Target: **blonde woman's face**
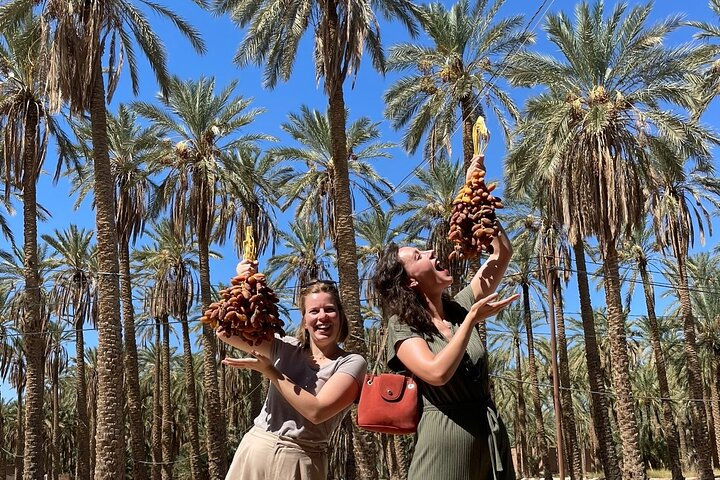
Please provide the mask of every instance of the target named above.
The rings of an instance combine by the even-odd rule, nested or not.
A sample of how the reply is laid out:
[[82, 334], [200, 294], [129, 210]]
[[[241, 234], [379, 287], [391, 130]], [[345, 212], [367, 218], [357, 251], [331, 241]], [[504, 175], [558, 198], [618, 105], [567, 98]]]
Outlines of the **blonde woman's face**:
[[305, 299], [305, 312], [303, 316], [303, 321], [309, 337], [310, 341], [320, 346], [336, 343], [341, 330], [339, 310], [332, 297], [329, 293], [321, 292], [309, 294]]

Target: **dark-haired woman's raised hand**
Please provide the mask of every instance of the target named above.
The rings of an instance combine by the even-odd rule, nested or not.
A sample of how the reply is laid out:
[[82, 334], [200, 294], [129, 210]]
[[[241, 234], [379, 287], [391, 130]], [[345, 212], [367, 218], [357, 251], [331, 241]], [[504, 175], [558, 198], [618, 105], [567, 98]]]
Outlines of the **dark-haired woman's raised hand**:
[[498, 293], [493, 293], [476, 301], [466, 316], [465, 321], [469, 321], [476, 324], [484, 319], [495, 315], [505, 308], [508, 305], [520, 297], [519, 293], [506, 298], [500, 299]]

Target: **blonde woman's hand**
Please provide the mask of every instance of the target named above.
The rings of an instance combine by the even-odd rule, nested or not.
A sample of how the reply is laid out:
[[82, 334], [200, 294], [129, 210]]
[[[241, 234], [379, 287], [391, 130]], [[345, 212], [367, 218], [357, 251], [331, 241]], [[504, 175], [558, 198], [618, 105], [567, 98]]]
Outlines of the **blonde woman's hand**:
[[505, 308], [508, 305], [520, 297], [519, 293], [500, 300], [498, 293], [493, 293], [480, 299], [476, 303], [475, 302], [466, 316], [465, 321], [469, 321], [476, 324], [484, 319], [495, 315]]
[[248, 276], [252, 275], [257, 272], [257, 268], [258, 262], [254, 260], [252, 261], [244, 259], [237, 264], [236, 269], [236, 274], [239, 276], [244, 275]]
[[249, 353], [253, 356], [238, 358], [227, 357], [222, 360], [222, 363], [233, 368], [254, 370], [270, 378], [272, 375], [277, 373], [276, 369], [273, 365], [269, 358], [261, 354], [255, 350]]

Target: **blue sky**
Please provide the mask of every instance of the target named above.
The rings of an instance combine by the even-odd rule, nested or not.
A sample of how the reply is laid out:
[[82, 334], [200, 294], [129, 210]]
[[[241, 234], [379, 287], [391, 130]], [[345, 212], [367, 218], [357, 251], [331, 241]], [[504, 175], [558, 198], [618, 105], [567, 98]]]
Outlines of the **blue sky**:
[[[321, 85], [315, 84], [311, 37], [307, 34], [300, 49], [291, 81], [279, 84], [274, 90], [265, 90], [261, 84], [261, 71], [257, 68], [238, 69], [231, 61], [243, 33], [227, 19], [215, 17], [201, 10], [190, 0], [174, 0], [170, 5], [199, 29], [208, 47], [208, 53], [202, 57], [195, 54], [189, 44], [167, 23], [150, 14], [151, 21], [167, 46], [170, 71], [184, 79], [213, 76], [217, 78], [218, 89], [235, 79], [239, 82], [235, 92], [254, 99], [253, 106], [267, 109], [247, 131], [271, 134], [286, 142], [288, 140], [278, 126], [285, 121], [289, 112], [297, 112], [302, 104], [323, 111], [327, 104]], [[391, 74], [384, 77], [373, 71], [369, 61], [364, 61], [353, 89], [349, 81], [346, 85], [345, 95], [351, 121], [361, 116], [380, 122], [384, 141], [400, 142], [402, 132], [394, 132], [383, 116], [383, 93], [397, 76]], [[87, 202], [77, 211], [72, 210], [74, 199], [69, 198], [68, 184], [64, 181], [53, 187], [49, 173], [40, 180], [39, 200], [53, 215], [49, 221], [39, 225], [39, 233], [52, 233], [53, 229], [64, 229], [71, 223], [93, 229], [95, 217]], [[536, 49], [552, 55], [557, 54], [548, 43], [541, 28], [545, 12], [561, 10], [571, 14], [576, 2], [567, 0], [526, 1], [507, 0], [500, 11], [500, 16], [525, 13], [528, 29], [537, 35]], [[406, 177], [421, 161], [420, 156], [409, 156], [399, 148], [392, 151], [393, 158], [375, 161], [376, 169], [395, 185]], [[711, 19], [711, 12], [704, 0], [677, 3], [664, 0], [655, 3], [653, 18], [660, 19], [672, 14], [683, 13], [689, 19]], [[489, 118], [489, 126], [494, 135], [486, 154], [489, 177], [501, 180], [504, 148], [499, 127]], [[223, 248], [225, 258], [212, 264], [212, 283], [227, 282], [233, 274], [236, 258], [232, 248]], [[145, 63], [141, 62], [141, 81], [139, 99], [153, 101], [157, 90], [154, 77]], [[409, 39], [401, 25], [382, 21], [383, 44], [387, 48], [395, 43]], [[135, 99], [130, 92], [129, 78], [126, 71], [109, 110], [116, 111], [119, 103], [126, 103]], [[9, 220], [21, 243], [22, 217], [19, 213]], [[693, 31], [683, 28], [673, 37], [673, 41], [688, 41]], [[578, 312], [573, 291], [566, 295], [568, 312]], [[520, 106], [529, 92], [514, 89], [511, 94]], [[54, 154], [51, 150], [45, 167], [50, 173], [54, 168]], [[705, 123], [717, 118], [716, 106], [705, 116]], [[541, 14], [530, 24], [530, 18], [542, 4]], [[644, 313], [644, 305], [634, 305], [634, 313]], [[280, 226], [285, 227], [288, 215], [281, 215]], [[599, 291], [597, 305], [605, 302]], [[0, 238], [0, 248], [6, 248], [6, 241]], [[709, 241], [709, 249], [716, 243], [712, 237]], [[641, 2], [629, 1], [631, 7]], [[615, 3], [607, 1], [608, 9]], [[454, 2], [443, 1], [448, 7]]]

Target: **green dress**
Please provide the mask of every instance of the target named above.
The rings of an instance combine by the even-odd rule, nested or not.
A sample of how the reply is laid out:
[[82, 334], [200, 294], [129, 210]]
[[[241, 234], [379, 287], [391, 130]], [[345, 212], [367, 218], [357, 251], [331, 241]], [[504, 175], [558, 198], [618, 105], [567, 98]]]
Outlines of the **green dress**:
[[[516, 480], [507, 431], [497, 415], [490, 396], [487, 353], [477, 332], [474, 330], [468, 344], [466, 354], [451, 380], [443, 386], [432, 386], [417, 378], [422, 396], [423, 410], [417, 433], [417, 440], [407, 480]], [[406, 370], [395, 354], [395, 345], [402, 340], [413, 337], [425, 338], [432, 353], [437, 354], [449, 343], [441, 334], [421, 334], [412, 330], [394, 316], [389, 319], [387, 347], [388, 366], [395, 371]], [[467, 287], [455, 297], [455, 301], [467, 311], [475, 301], [471, 288]], [[460, 318], [447, 318], [453, 325], [453, 332], [464, 319], [464, 315]]]

